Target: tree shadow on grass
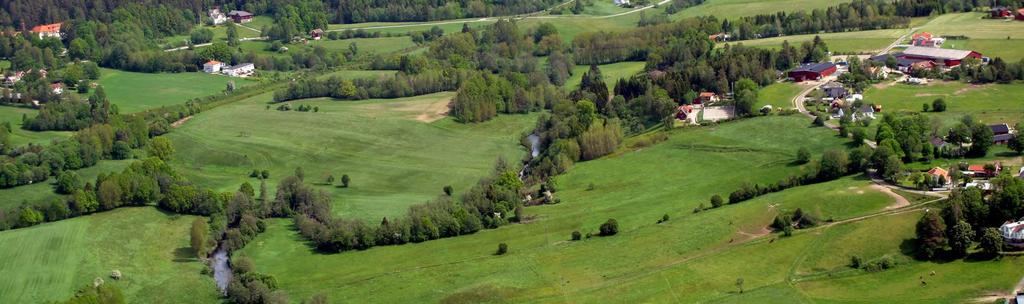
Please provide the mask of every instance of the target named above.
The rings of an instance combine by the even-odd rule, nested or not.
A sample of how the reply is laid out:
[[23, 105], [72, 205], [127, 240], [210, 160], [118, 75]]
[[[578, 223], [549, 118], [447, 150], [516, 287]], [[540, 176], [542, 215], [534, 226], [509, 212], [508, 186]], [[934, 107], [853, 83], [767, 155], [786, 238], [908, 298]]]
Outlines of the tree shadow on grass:
[[182, 247], [174, 249], [174, 257], [173, 261], [179, 263], [186, 263], [193, 262], [197, 261], [196, 256], [196, 252], [190, 247]]

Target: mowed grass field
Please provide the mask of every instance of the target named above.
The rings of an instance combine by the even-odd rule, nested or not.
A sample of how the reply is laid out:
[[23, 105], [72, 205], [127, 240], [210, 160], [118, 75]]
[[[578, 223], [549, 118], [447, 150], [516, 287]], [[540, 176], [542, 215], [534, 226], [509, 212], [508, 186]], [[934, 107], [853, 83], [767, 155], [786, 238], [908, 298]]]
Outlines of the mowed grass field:
[[[556, 180], [562, 204], [526, 208], [529, 222], [454, 238], [329, 255], [315, 253], [294, 231], [290, 220], [273, 220], [266, 232], [237, 254], [253, 257], [257, 270], [273, 274], [293, 297], [304, 298], [323, 291], [333, 299], [357, 298], [373, 302], [605, 302], [609, 299], [626, 302], [697, 302], [736, 296], [734, 283], [737, 276], [749, 276], [747, 289], [783, 282], [794, 259], [808, 247], [785, 245], [782, 250], [732, 251], [745, 247], [735, 245], [762, 234], [777, 212], [803, 209], [825, 218], [840, 220], [879, 211], [892, 204], [894, 199], [873, 189], [869, 180], [855, 177], [780, 192], [743, 203], [697, 213], [691, 211], [714, 194], [725, 195], [745, 182], [770, 183], [802, 170], [793, 163], [797, 147], [806, 146], [815, 154], [847, 142], [823, 128], [812, 128], [803, 117], [772, 116], [727, 123], [711, 128], [690, 128], [674, 131], [668, 140], [657, 145], [579, 164]], [[592, 232], [609, 217], [619, 222], [619, 235], [570, 242], [571, 231]], [[502, 256], [491, 255], [499, 242], [509, 243], [509, 254]], [[809, 244], [798, 238], [772, 244]], [[666, 213], [672, 218], [665, 224], [654, 223]], [[748, 267], [771, 267], [754, 274], [747, 271]], [[751, 137], [752, 130], [783, 130], [787, 132], [762, 132]], [[701, 259], [716, 259], [710, 265]]]
[[703, 4], [685, 9], [674, 15], [675, 19], [712, 15], [720, 18], [725, 17], [731, 18], [764, 14], [770, 14], [782, 11], [792, 11], [822, 9], [842, 3], [850, 2], [850, 0], [707, 0]]
[[223, 93], [229, 81], [235, 81], [238, 88], [257, 83], [248, 79], [206, 74], [201, 72], [185, 73], [137, 73], [103, 68], [98, 83], [102, 85], [111, 103], [117, 106], [121, 113], [130, 113], [143, 111], [164, 106], [183, 104], [191, 99]]
[[920, 28], [919, 32], [929, 32], [942, 36], [967, 36], [968, 40], [948, 40], [942, 47], [977, 51], [988, 57], [1000, 57], [1011, 62], [1016, 62], [1024, 58], [1024, 22], [1012, 20], [992, 19], [985, 19], [988, 13], [967, 13], [947, 14], [935, 17]]
[[51, 142], [55, 139], [67, 138], [71, 136], [72, 132], [52, 131], [35, 132], [21, 129], [22, 121], [24, 116], [33, 117], [37, 115], [38, 110], [27, 108], [7, 106], [0, 106], [0, 123], [9, 122], [12, 128], [10, 136], [11, 144], [15, 146], [22, 146], [30, 143], [35, 144], [47, 144]]
[[[54, 177], [50, 177], [47, 181], [10, 188], [6, 188], [0, 189], [0, 210], [11, 210], [18, 207], [23, 203], [47, 203], [62, 196], [54, 191], [54, 184], [56, 180]], [[96, 165], [91, 167], [75, 170], [83, 182], [95, 183], [96, 178], [100, 173], [107, 174], [114, 172], [121, 172], [135, 160], [102, 160]]]
[[895, 84], [881, 88], [877, 86], [869, 87], [864, 94], [866, 102], [883, 105], [883, 112], [898, 111], [921, 112], [923, 103], [931, 104], [936, 98], [943, 98], [947, 105], [947, 111], [938, 113], [930, 112], [926, 115], [937, 117], [942, 120], [944, 126], [951, 126], [964, 115], [970, 115], [977, 121], [985, 123], [1008, 123], [1012, 125], [1024, 119], [1024, 109], [1019, 96], [1024, 93], [1024, 83], [975, 85], [958, 82], [931, 82], [927, 85], [915, 85]]
[[[620, 63], [607, 64], [598, 66], [606, 84], [610, 90], [614, 89], [615, 84], [618, 80], [623, 78], [627, 79], [643, 70], [645, 66], [646, 62], [618, 62]], [[573, 68], [573, 73], [563, 86], [567, 88], [574, 89], [578, 87], [582, 80], [583, 74], [589, 71], [590, 66], [586, 65], [578, 65]]]
[[758, 92], [758, 101], [755, 106], [755, 110], [767, 105], [771, 105], [775, 109], [790, 109], [795, 108], [791, 100], [806, 88], [804, 86], [789, 82], [778, 82], [762, 88]]
[[[189, 246], [189, 232], [194, 216], [168, 215], [152, 207], [121, 208], [122, 209], [21, 229], [0, 232], [0, 271], [4, 278], [0, 282], [0, 303], [42, 303], [67, 300], [78, 289], [92, 283], [95, 278], [102, 278], [108, 284], [114, 284], [122, 290], [128, 303], [217, 303], [219, 295], [213, 279], [200, 273], [205, 266], [196, 260]], [[114, 280], [109, 277], [112, 270], [119, 270], [123, 276], [121, 280]]]
[[168, 135], [177, 150], [173, 164], [187, 177], [205, 186], [224, 191], [234, 191], [242, 182], [250, 182], [258, 189], [260, 182], [248, 176], [253, 169], [270, 170], [268, 188], [273, 190], [278, 180], [292, 174], [296, 167], [303, 167], [307, 183], [325, 183], [327, 175], [334, 175], [338, 185], [343, 174], [351, 176], [350, 188], [339, 188], [332, 185], [317, 185], [317, 189], [326, 191], [332, 196], [335, 214], [378, 222], [383, 217], [404, 214], [408, 205], [423, 203], [440, 195], [444, 186], [452, 185], [456, 192], [464, 191], [490, 173], [499, 156], [511, 162], [519, 162], [527, 151], [518, 140], [535, 125], [537, 115], [503, 115], [489, 122], [477, 124], [461, 124], [443, 116], [454, 93], [439, 93], [415, 97], [387, 100], [343, 101], [322, 98], [290, 102], [293, 109], [303, 105], [319, 107], [319, 112], [277, 111], [274, 104], [267, 110], [272, 95], [267, 94], [202, 113]]
[[804, 42], [812, 42], [815, 36], [819, 36], [826, 44], [831, 52], [842, 53], [872, 53], [884, 49], [902, 35], [909, 31], [905, 29], [885, 29], [883, 30], [877, 30], [850, 32], [828, 33], [785, 36], [751, 40], [738, 41], [718, 44], [719, 47], [728, 44], [742, 44], [746, 46], [774, 49], [779, 49], [784, 41], [788, 41], [791, 46], [798, 47]]

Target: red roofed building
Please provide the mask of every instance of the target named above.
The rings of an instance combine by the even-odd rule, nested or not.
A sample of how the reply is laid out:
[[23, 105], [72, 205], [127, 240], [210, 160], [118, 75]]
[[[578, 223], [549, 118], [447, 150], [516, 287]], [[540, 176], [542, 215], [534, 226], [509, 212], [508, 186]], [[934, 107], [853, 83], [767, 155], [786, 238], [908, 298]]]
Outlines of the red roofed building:
[[910, 46], [902, 53], [901, 58], [915, 60], [929, 60], [934, 62], [938, 65], [942, 65], [946, 67], [954, 67], [960, 65], [963, 59], [970, 58], [981, 59], [982, 55], [978, 52], [966, 50], [946, 49], [928, 47]]
[[1017, 20], [1024, 21], [1024, 8], [1021, 8], [1016, 11], [1016, 15], [1015, 19]]
[[835, 64], [828, 62], [822, 62], [824, 63], [807, 64], [799, 67], [789, 72], [788, 76], [796, 82], [801, 82], [807, 80], [819, 80], [836, 72], [837, 68]]
[[62, 94], [64, 90], [64, 87], [62, 83], [52, 83], [50, 87], [53, 94]]
[[967, 171], [972, 173], [976, 177], [993, 177], [999, 174], [1002, 168], [1001, 163], [998, 162], [994, 164], [995, 170], [991, 171], [985, 169], [985, 165], [969, 165]]
[[698, 97], [694, 99], [693, 104], [706, 104], [719, 101], [720, 100], [718, 96], [714, 93], [712, 92], [701, 92]]
[[932, 178], [934, 183], [941, 186], [947, 186], [950, 182], [950, 177], [947, 170], [939, 167], [935, 167], [927, 172]]
[[1012, 17], [1013, 15], [1010, 10], [1006, 7], [1000, 6], [1001, 7], [996, 7], [991, 9], [990, 12], [990, 17], [993, 18], [1005, 18]]
[[693, 106], [689, 105], [682, 105], [677, 108], [677, 111], [676, 118], [680, 120], [687, 120], [691, 118], [694, 113], [693, 112]]
[[32, 28], [30, 32], [38, 34], [40, 39], [48, 37], [52, 37], [59, 38], [61, 37], [61, 27], [62, 23], [54, 23], [52, 24], [38, 25]]
[[927, 32], [922, 32], [913, 35], [911, 41], [913, 46], [937, 47], [941, 46], [945, 39], [938, 37], [933, 37], [931, 33]]

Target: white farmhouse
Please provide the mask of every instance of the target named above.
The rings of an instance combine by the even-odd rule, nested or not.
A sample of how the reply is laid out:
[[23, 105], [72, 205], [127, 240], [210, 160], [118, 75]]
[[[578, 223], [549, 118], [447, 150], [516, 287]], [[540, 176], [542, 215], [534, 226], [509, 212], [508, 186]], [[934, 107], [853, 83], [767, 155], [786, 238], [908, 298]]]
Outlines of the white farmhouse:
[[218, 25], [223, 23], [227, 21], [227, 17], [224, 13], [220, 11], [219, 7], [215, 7], [210, 9], [208, 13], [210, 20], [210, 22], [214, 25]]
[[1000, 232], [1007, 244], [1017, 247], [1024, 247], [1024, 221], [1018, 221], [1016, 222], [1007, 222], [1002, 225], [999, 229]]
[[215, 60], [210, 60], [203, 65], [204, 71], [206, 73], [217, 73], [221, 71], [224, 65], [223, 63]]

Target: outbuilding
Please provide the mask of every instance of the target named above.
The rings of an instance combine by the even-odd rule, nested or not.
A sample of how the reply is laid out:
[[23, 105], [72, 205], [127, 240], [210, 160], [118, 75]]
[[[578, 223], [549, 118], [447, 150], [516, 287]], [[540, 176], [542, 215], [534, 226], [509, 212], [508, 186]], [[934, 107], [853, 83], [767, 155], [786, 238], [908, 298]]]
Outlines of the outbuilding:
[[819, 80], [830, 75], [831, 75], [837, 71], [836, 65], [830, 62], [825, 62], [821, 63], [816, 63], [803, 65], [789, 72], [788, 76], [796, 82], [800, 82], [808, 80]]
[[235, 23], [246, 23], [251, 22], [253, 18], [252, 14], [246, 11], [233, 10], [226, 15], [231, 18]]
[[203, 64], [204, 72], [207, 73], [217, 73], [221, 71], [223, 67], [223, 63], [215, 60], [211, 60]]

